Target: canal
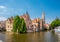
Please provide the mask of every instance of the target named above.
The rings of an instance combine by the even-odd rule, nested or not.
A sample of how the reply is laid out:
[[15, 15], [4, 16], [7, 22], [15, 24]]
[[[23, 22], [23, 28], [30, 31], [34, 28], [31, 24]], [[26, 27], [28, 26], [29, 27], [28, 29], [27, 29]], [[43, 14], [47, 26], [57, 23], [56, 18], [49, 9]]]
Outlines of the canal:
[[53, 33], [55, 32], [51, 32], [47, 31], [49, 32], [40, 32], [32, 33], [20, 34], [8, 32], [0, 32], [0, 41], [5, 42], [60, 42], [60, 35]]

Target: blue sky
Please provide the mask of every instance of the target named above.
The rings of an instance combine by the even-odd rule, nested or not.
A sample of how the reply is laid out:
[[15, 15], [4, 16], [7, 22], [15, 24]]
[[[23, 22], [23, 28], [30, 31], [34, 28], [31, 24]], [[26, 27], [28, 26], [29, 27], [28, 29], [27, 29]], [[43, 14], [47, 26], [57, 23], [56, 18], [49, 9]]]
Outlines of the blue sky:
[[42, 17], [42, 13], [44, 10], [46, 23], [52, 23], [50, 22], [56, 18], [56, 16], [60, 18], [60, 0], [0, 0], [0, 22], [2, 20], [6, 20], [6, 18], [13, 16], [20, 15], [24, 15], [22, 14], [26, 13], [27, 10], [29, 14], [31, 19], [38, 18], [38, 17], [41, 18]]

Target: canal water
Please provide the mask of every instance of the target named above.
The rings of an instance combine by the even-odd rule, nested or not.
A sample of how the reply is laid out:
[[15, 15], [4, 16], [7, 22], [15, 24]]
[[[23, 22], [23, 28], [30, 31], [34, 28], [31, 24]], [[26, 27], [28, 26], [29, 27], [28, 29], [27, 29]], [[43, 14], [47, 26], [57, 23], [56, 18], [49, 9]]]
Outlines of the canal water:
[[3, 42], [60, 42], [60, 35], [53, 32], [48, 32], [50, 31], [46, 32], [41, 32], [31, 33], [21, 34], [8, 32], [0, 32], [0, 41]]

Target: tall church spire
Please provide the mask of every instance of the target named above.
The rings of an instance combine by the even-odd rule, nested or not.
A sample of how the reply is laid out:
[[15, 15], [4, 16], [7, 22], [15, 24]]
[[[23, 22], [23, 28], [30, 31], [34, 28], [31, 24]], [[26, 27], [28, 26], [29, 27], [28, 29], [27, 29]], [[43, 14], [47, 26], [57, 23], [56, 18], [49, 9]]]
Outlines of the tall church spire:
[[44, 25], [45, 23], [45, 19], [44, 10], [42, 13], [42, 18]]
[[26, 11], [26, 14], [28, 14], [28, 11]]

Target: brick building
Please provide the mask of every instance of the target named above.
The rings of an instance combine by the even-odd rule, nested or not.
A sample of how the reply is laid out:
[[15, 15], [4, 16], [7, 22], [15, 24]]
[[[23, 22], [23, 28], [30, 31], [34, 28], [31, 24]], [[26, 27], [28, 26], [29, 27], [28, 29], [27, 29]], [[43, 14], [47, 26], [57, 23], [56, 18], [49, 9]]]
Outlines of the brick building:
[[[20, 16], [20, 18], [23, 18], [24, 19], [26, 24], [27, 30], [36, 31], [44, 30], [42, 29], [44, 28], [48, 25], [44, 25], [46, 24], [45, 21], [45, 16], [43, 11], [42, 14], [42, 19], [38, 18], [36, 18], [33, 20], [31, 20], [29, 15], [27, 11], [25, 14]], [[6, 20], [6, 29], [7, 31], [11, 31], [13, 27], [13, 17], [9, 18]]]

